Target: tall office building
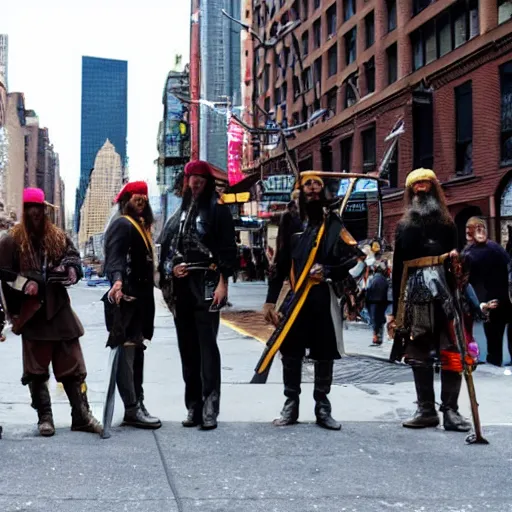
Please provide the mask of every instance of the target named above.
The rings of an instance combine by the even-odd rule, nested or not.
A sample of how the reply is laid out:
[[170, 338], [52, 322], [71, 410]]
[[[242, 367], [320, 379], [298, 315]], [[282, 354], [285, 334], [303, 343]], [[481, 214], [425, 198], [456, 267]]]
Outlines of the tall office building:
[[79, 230], [81, 210], [89, 183], [96, 156], [107, 140], [111, 142], [120, 156], [123, 169], [126, 165], [127, 109], [127, 73], [128, 63], [124, 61], [83, 56], [82, 61], [82, 103], [81, 126], [81, 155], [80, 180], [76, 195], [75, 216], [75, 231]]
[[[215, 102], [230, 100], [236, 105], [241, 105], [241, 69], [240, 54], [241, 48], [240, 27], [232, 22], [222, 14], [222, 8], [239, 20], [241, 13], [241, 0], [208, 0], [201, 4], [200, 36], [201, 72], [200, 98]], [[226, 117], [201, 104], [200, 113], [200, 157], [222, 169], [226, 169], [227, 163], [227, 128]]]
[[8, 90], [8, 36], [0, 33], [0, 82], [4, 84], [6, 90]]

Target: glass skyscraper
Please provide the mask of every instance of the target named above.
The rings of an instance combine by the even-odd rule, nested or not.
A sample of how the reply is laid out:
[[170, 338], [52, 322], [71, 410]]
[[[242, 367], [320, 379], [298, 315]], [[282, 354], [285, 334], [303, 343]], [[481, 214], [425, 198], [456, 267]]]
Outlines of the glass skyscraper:
[[75, 224], [75, 230], [78, 231], [80, 224], [80, 212], [88, 186], [90, 174], [93, 167], [96, 155], [108, 138], [115, 147], [116, 152], [120, 154], [123, 167], [126, 166], [127, 114], [127, 83], [128, 65], [126, 61], [89, 57], [83, 56], [82, 61], [82, 92], [81, 115], [81, 153], [80, 180], [76, 195]]

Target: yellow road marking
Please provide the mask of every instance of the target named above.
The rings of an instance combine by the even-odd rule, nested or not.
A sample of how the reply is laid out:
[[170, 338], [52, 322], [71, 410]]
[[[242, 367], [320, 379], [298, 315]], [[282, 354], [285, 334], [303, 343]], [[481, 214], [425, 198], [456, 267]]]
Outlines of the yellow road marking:
[[237, 332], [242, 335], [250, 337], [258, 341], [263, 344], [266, 344], [267, 340], [260, 337], [256, 336], [242, 328], [238, 326], [234, 323], [230, 321], [226, 320], [221, 317], [221, 323], [227, 327]]

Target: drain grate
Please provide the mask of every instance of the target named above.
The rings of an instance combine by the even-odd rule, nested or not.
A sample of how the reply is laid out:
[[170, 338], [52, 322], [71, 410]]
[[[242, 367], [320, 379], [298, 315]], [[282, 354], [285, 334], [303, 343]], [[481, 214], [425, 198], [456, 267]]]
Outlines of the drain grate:
[[[389, 384], [405, 382], [411, 382], [413, 378], [412, 372], [410, 367], [406, 365], [391, 363], [385, 360], [364, 356], [353, 355], [344, 357], [340, 360], [335, 361], [334, 367], [333, 384]], [[304, 369], [303, 382], [313, 382], [314, 378], [314, 367], [313, 362], [309, 361], [304, 365]]]

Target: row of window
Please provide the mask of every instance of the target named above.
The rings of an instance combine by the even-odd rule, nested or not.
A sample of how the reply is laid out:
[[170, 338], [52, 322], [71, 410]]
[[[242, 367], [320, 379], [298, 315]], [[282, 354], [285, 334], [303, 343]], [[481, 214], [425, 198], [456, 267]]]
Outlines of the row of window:
[[[454, 89], [455, 101], [456, 133], [456, 165], [455, 172], [457, 176], [465, 176], [473, 174], [472, 148], [473, 144], [473, 105], [472, 82], [469, 81]], [[416, 97], [415, 108], [413, 108], [414, 166], [424, 166], [431, 167], [433, 163], [433, 141], [432, 106], [421, 94]], [[501, 161], [501, 166], [512, 166], [512, 60], [500, 67], [501, 109], [501, 129], [500, 133]], [[361, 132], [361, 141], [363, 156], [363, 172], [373, 172], [377, 166], [376, 145], [376, 128], [374, 124]], [[340, 142], [341, 159], [341, 170], [351, 172], [353, 137], [349, 136]], [[390, 164], [389, 175], [390, 187], [398, 187], [398, 161], [396, 153]]]

